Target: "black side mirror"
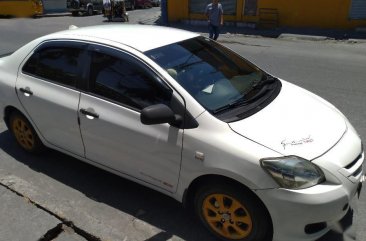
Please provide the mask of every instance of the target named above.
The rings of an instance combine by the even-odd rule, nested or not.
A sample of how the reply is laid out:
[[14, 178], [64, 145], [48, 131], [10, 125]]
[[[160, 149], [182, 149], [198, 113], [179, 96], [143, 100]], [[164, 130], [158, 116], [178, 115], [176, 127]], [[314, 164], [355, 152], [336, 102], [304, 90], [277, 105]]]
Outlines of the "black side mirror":
[[146, 125], [152, 125], [159, 124], [168, 123], [174, 126], [179, 126], [182, 122], [182, 117], [178, 115], [175, 115], [173, 111], [167, 106], [163, 104], [157, 104], [155, 105], [149, 106], [144, 108], [141, 112], [140, 117], [141, 122]]

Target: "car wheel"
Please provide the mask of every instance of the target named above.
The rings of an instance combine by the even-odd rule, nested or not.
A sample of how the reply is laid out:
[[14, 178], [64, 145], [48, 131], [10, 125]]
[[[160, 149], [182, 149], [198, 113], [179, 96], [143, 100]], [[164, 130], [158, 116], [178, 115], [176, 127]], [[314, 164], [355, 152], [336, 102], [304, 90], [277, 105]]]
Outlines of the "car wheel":
[[79, 12], [77, 11], [72, 11], [72, 16], [78, 16]]
[[207, 228], [215, 235], [221, 239], [227, 241], [237, 240], [244, 241], [264, 241], [271, 240], [272, 234], [271, 223], [265, 208], [250, 192], [243, 189], [237, 190], [229, 186], [203, 186], [197, 193], [194, 203], [196, 213], [206, 228]]
[[92, 16], [93, 14], [93, 9], [90, 5], [87, 9], [87, 14], [88, 16]]
[[27, 118], [18, 112], [13, 112], [10, 117], [9, 122], [10, 129], [20, 147], [26, 151], [29, 152], [33, 153], [37, 153], [41, 151], [44, 147], [36, 132], [30, 123], [27, 119]]
[[75, 9], [78, 9], [80, 5], [79, 1], [77, 0], [73, 0], [71, 3], [71, 7]]

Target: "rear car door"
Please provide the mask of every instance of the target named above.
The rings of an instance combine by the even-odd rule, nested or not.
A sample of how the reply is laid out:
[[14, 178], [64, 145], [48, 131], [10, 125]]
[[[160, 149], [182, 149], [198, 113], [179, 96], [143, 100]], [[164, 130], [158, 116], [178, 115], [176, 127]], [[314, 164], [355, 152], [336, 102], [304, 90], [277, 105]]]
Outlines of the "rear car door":
[[175, 191], [178, 182], [181, 158], [183, 130], [167, 124], [149, 125], [142, 124], [140, 120], [140, 113], [143, 108], [151, 105], [161, 103], [171, 106], [184, 102], [150, 69], [137, 59], [124, 52], [100, 46], [92, 46], [89, 53], [91, 58], [89, 85], [89, 92], [81, 94], [79, 111], [81, 123], [80, 127], [86, 151], [86, 158], [110, 168], [123, 174], [171, 192]]
[[78, 122], [78, 109], [80, 94], [78, 87], [81, 83], [83, 79], [84, 59], [86, 55], [86, 44], [67, 41], [52, 41], [41, 44], [26, 61], [18, 75], [16, 86], [17, 94], [21, 103], [37, 129], [48, 143], [82, 157], [84, 156], [84, 147], [81, 138]]

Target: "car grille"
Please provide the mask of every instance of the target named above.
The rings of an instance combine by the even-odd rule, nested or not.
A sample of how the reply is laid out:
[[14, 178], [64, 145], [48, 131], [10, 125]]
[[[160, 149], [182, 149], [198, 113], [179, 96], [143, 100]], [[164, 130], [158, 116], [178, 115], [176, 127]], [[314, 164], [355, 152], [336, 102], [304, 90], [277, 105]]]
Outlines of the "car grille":
[[351, 181], [355, 183], [359, 182], [360, 177], [362, 176], [363, 168], [364, 156], [364, 152], [362, 151], [357, 157], [346, 166], [338, 171], [346, 177]]

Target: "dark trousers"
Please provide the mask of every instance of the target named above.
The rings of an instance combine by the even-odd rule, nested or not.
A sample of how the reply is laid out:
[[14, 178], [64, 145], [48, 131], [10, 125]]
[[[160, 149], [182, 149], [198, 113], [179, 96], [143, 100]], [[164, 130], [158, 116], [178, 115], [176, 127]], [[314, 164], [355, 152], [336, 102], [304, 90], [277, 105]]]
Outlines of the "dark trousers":
[[220, 31], [219, 26], [214, 26], [216, 25], [209, 24], [209, 38], [214, 40], [218, 40], [217, 39], [219, 36]]

